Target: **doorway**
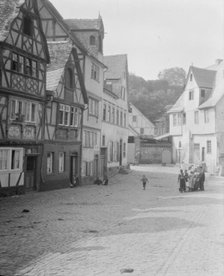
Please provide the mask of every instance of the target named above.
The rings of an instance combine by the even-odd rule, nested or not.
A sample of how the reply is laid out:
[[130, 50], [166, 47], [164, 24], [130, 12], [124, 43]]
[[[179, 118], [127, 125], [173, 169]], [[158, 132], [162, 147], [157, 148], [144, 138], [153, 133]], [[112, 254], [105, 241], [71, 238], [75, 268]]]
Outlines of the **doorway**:
[[25, 186], [26, 190], [30, 191], [35, 190], [36, 190], [36, 174], [37, 160], [37, 156], [27, 156], [26, 161], [26, 167], [25, 182]]
[[74, 155], [70, 157], [70, 183], [74, 184], [74, 177], [79, 175], [78, 168], [78, 157], [76, 154], [74, 157]]

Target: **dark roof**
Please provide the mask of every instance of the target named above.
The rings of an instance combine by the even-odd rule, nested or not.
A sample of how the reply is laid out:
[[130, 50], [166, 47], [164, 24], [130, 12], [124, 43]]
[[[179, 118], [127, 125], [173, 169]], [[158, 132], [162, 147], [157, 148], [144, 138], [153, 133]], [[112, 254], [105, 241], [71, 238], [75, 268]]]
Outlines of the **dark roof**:
[[76, 30], [101, 30], [102, 26], [103, 26], [102, 19], [100, 16], [96, 19], [65, 19], [66, 24], [71, 28], [69, 29]]
[[50, 57], [51, 62], [48, 66], [47, 71], [51, 71], [56, 70], [62, 68], [64, 68], [67, 62], [71, 52], [72, 48], [72, 43], [69, 41], [57, 41], [49, 42], [48, 40], [48, 46]]
[[10, 30], [10, 26], [12, 22], [16, 17], [18, 15], [20, 6], [23, 4], [24, 4], [25, 0], [0, 0], [0, 41], [4, 41], [7, 37]]
[[191, 66], [190, 68], [190, 72], [192, 72], [197, 83], [199, 87], [210, 88], [212, 88], [214, 84], [216, 73], [216, 71], [212, 70], [204, 69]]
[[118, 79], [122, 78], [124, 73], [126, 72], [127, 64], [127, 55], [125, 54], [122, 54], [118, 55], [104, 56], [104, 63], [108, 68], [108, 69], [105, 73], [106, 80], [107, 79]]

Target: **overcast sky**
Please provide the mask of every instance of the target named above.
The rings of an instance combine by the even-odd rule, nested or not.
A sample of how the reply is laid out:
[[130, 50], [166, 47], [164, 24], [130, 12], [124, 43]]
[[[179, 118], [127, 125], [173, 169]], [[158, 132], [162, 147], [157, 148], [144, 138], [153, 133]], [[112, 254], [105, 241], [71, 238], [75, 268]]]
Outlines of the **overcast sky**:
[[206, 67], [214, 63], [216, 59], [223, 58], [224, 46], [224, 39], [223, 16], [224, 13], [223, 0], [62, 0], [50, 0], [65, 19], [70, 18], [77, 18], [90, 19], [97, 18], [100, 12], [104, 23], [105, 32], [104, 45], [104, 55], [124, 54], [128, 54], [128, 62], [129, 72], [133, 73], [146, 79], [156, 79], [158, 74], [161, 70], [173, 67], [182, 67], [187, 71], [190, 65], [201, 67]]

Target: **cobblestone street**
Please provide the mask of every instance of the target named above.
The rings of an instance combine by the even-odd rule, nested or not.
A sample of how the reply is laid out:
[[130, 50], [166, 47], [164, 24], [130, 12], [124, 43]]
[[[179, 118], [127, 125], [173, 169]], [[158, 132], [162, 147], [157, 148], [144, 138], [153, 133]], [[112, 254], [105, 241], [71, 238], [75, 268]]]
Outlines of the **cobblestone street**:
[[[0, 276], [7, 276], [15, 275], [20, 276], [62, 276], [66, 275], [83, 276], [114, 276], [123, 274], [126, 269], [131, 269], [129, 275], [134, 275], [201, 276], [224, 276], [224, 178], [211, 177], [206, 179], [205, 192], [179, 193], [177, 181], [177, 168], [155, 168], [146, 166], [142, 168], [138, 167], [127, 175], [117, 175], [110, 179], [108, 186], [102, 186], [92, 185], [40, 193], [30, 193], [25, 195], [8, 198], [0, 198], [0, 237], [1, 241], [0, 254]], [[144, 191], [141, 186], [140, 179], [145, 169], [150, 182]]]

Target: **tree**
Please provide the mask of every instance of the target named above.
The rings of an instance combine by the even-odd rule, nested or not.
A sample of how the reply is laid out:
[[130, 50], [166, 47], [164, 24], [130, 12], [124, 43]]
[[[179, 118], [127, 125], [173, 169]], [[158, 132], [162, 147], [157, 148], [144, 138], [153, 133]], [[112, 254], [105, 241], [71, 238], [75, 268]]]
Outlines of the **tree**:
[[170, 86], [181, 86], [183, 87], [185, 83], [186, 77], [186, 73], [184, 69], [182, 68], [177, 67], [173, 67], [173, 68], [166, 69], [162, 71], [158, 74], [158, 79], [161, 80], [167, 80]]

